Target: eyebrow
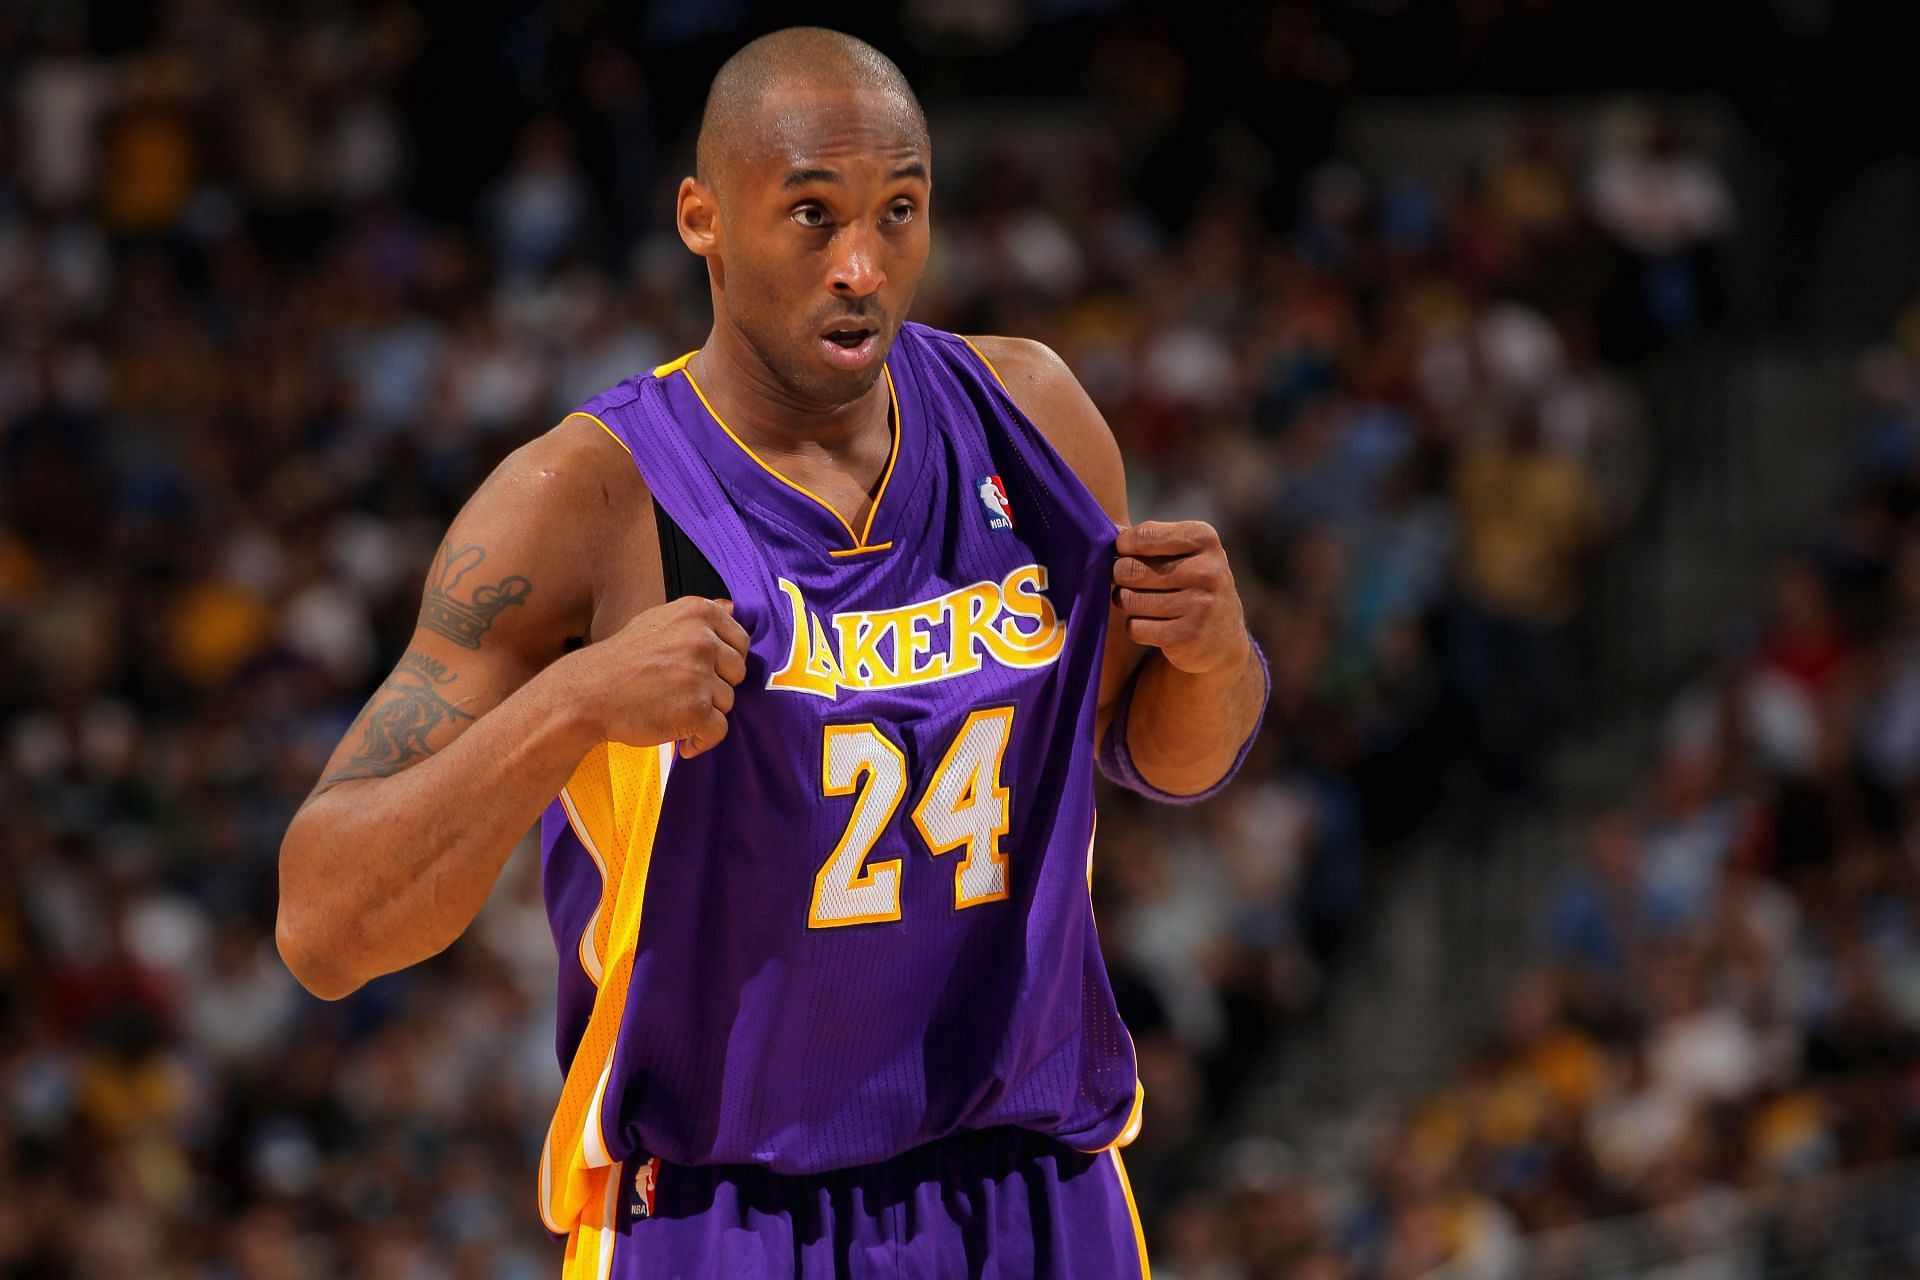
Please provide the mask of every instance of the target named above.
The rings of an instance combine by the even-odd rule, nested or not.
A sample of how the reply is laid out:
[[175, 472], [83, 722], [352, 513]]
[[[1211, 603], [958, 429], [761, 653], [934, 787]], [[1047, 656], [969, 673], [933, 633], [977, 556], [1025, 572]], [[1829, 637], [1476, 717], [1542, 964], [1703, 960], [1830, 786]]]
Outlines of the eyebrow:
[[[838, 171], [828, 168], [815, 166], [799, 168], [790, 171], [781, 185], [782, 191], [817, 183], [832, 185], [844, 185], [844, 179]], [[912, 161], [897, 167], [888, 174], [888, 181], [894, 181], [911, 178], [927, 181], [927, 168], [922, 162]]]
[[843, 180], [837, 171], [820, 167], [809, 167], [791, 170], [782, 184], [782, 191], [815, 183], [824, 183], [834, 185], [843, 185]]

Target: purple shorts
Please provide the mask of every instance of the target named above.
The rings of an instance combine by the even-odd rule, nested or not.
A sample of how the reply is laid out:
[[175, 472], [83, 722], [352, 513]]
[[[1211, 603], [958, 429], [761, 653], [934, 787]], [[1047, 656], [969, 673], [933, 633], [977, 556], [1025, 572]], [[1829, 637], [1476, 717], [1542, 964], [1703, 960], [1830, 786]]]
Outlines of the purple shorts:
[[1033, 1131], [999, 1128], [955, 1135], [879, 1163], [805, 1176], [779, 1175], [756, 1165], [664, 1166], [631, 1160], [621, 1167], [598, 1215], [609, 1229], [578, 1232], [569, 1244], [566, 1276], [611, 1280], [724, 1277], [734, 1280], [897, 1277], [911, 1280], [1146, 1277], [1144, 1238], [1118, 1151], [1083, 1154]]

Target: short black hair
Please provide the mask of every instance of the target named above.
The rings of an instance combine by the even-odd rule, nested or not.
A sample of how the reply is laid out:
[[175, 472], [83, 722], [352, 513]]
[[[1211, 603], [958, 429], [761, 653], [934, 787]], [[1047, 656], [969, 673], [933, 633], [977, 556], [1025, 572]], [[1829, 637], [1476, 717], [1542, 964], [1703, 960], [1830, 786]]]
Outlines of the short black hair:
[[702, 183], [712, 183], [720, 156], [771, 86], [783, 83], [809, 83], [829, 87], [877, 89], [900, 99], [924, 145], [929, 139], [924, 111], [904, 75], [892, 60], [868, 43], [830, 28], [793, 26], [753, 40], [729, 58], [716, 73], [707, 96], [696, 143], [695, 172]]

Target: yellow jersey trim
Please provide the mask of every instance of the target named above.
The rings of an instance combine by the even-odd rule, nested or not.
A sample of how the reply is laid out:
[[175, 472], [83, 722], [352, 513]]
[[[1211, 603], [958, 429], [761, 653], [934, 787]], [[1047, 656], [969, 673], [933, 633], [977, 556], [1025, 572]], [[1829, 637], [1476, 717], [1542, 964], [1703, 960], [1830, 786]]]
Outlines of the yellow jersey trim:
[[1138, 1135], [1144, 1118], [1144, 1084], [1136, 1078], [1136, 1097], [1128, 1122], [1112, 1145], [1115, 1149], [1130, 1145]]
[[616, 1177], [609, 1176], [604, 1179], [605, 1186], [583, 1211], [578, 1227], [570, 1233], [563, 1259], [561, 1280], [609, 1280], [618, 1225], [616, 1219], [620, 1182]]
[[837, 558], [842, 558], [891, 549], [894, 545], [894, 541], [890, 540], [885, 542], [829, 551], [827, 555]]
[[[659, 814], [674, 757], [671, 743], [642, 748], [602, 743], [587, 754], [563, 790], [569, 808], [605, 862], [601, 904], [581, 942], [581, 961], [592, 976], [588, 955], [602, 967], [594, 1003], [543, 1144], [539, 1181], [542, 1221], [551, 1231], [573, 1235], [568, 1264], [604, 1268], [612, 1238], [594, 1218], [594, 1206], [617, 1180], [618, 1167], [606, 1149], [601, 1110], [614, 1050], [618, 1041], [639, 933]], [[587, 779], [601, 772], [610, 795], [588, 804]], [[591, 1259], [574, 1257], [582, 1240], [590, 1245]], [[614, 753], [620, 754], [623, 778], [616, 776]], [[595, 1275], [592, 1269], [566, 1274]]]
[[[1122, 1024], [1135, 1063], [1136, 1075], [1136, 1094], [1128, 1119], [1114, 1139], [1102, 1147], [1084, 1153], [1091, 1154], [1113, 1152], [1132, 1143], [1138, 1137], [1144, 1118], [1144, 1083], [1139, 1079], [1137, 1048], [1128, 1029]], [[1086, 859], [1086, 878], [1089, 894], [1089, 910], [1092, 915], [1091, 899], [1093, 872], [1093, 856], [1098, 824], [1096, 813], [1090, 833]]]
[[622, 438], [616, 433], [599, 417], [589, 412], [582, 410], [573, 410], [566, 417], [580, 416], [595, 423], [625, 451], [632, 457], [632, 450]]
[[[1099, 1148], [1089, 1149], [1074, 1148], [1085, 1154], [1102, 1154], [1131, 1144], [1138, 1137], [1144, 1118], [1144, 1085], [1138, 1078], [1136, 1064], [1136, 1094], [1126, 1123], [1113, 1140]], [[1129, 1044], [1133, 1048], [1130, 1031], [1128, 1032]]]
[[559, 797], [570, 826], [575, 835], [592, 860], [600, 879], [601, 895], [579, 938], [576, 953], [583, 969], [596, 988], [602, 984], [604, 972], [599, 926], [609, 906], [607, 888], [609, 878], [606, 858], [601, 852], [567, 786], [563, 786]]
[[891, 440], [888, 461], [861, 530], [856, 532], [844, 515], [814, 492], [790, 479], [760, 457], [721, 417], [690, 370], [689, 363], [695, 352], [690, 352], [672, 361], [655, 368], [655, 377], [666, 377], [678, 371], [685, 376], [706, 410], [723, 431], [753, 462], [782, 484], [811, 500], [832, 515], [846, 531], [853, 544], [843, 554], [855, 554], [888, 549], [892, 543], [872, 544], [868, 541], [899, 457], [902, 428], [896, 390], [889, 367], [882, 365], [888, 391]]
[[992, 362], [977, 346], [972, 340], [963, 335], [954, 335], [959, 337], [987, 368], [997, 382], [1002, 386], [1003, 390], [1007, 390], [1005, 382]]
[[1144, 1230], [1127, 1174], [1118, 1149], [1110, 1149], [1108, 1153], [1117, 1174], [1130, 1217], [1140, 1264], [1141, 1280], [1151, 1280], [1150, 1265], [1144, 1235]]

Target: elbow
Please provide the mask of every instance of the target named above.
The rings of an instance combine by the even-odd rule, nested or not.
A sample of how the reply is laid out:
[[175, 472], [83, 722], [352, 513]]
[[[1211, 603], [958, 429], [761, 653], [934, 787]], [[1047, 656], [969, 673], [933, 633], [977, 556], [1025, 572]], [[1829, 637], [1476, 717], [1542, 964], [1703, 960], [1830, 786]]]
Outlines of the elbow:
[[296, 817], [296, 828], [290, 831], [281, 849], [280, 896], [275, 925], [275, 943], [283, 964], [304, 989], [322, 1000], [335, 1001], [348, 996], [365, 983], [367, 977], [350, 971], [337, 944], [338, 931], [330, 928], [324, 918], [317, 918], [311, 892], [301, 888], [287, 870], [299, 857], [294, 837], [299, 825]]
[[314, 941], [312, 929], [293, 920], [283, 900], [276, 922], [275, 939], [282, 961], [299, 985], [321, 1000], [338, 1001], [358, 990], [365, 980], [350, 973]]

